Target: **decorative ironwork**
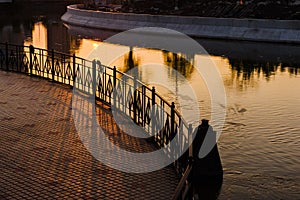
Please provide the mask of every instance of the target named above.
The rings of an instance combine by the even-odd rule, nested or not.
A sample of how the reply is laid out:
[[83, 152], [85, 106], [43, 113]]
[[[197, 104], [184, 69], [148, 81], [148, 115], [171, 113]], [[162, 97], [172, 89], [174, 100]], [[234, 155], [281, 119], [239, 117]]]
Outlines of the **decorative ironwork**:
[[[174, 103], [169, 103], [156, 93], [155, 88], [150, 88], [144, 84], [130, 76], [113, 68], [103, 65], [98, 61], [89, 61], [75, 56], [33, 47], [34, 46], [20, 46], [0, 43], [0, 69], [18, 72], [41, 77], [72, 86], [76, 85], [82, 92], [91, 92], [95, 94], [95, 98], [109, 104], [113, 103], [116, 108], [132, 119], [135, 123], [143, 127], [145, 131], [151, 135], [151, 140], [156, 143], [159, 148], [164, 147], [168, 147], [165, 153], [168, 156], [174, 153], [178, 158], [174, 165], [178, 172], [182, 174], [188, 165], [188, 152], [182, 152], [189, 144], [189, 137], [192, 133], [192, 127], [185, 122], [180, 113], [176, 111]], [[167, 146], [175, 137], [178, 140], [173, 148]], [[180, 150], [176, 152], [175, 149]]]

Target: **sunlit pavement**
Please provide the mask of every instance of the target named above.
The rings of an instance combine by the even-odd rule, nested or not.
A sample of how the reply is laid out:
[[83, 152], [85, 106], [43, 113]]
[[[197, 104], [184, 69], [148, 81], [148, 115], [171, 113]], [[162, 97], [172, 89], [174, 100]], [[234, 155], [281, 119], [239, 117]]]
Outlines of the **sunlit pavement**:
[[[121, 172], [104, 165], [91, 156], [82, 144], [73, 124], [71, 98], [72, 100], [72, 91], [70, 87], [21, 74], [0, 71], [0, 195], [0, 199], [169, 199], [177, 186], [178, 179], [173, 168], [169, 167], [151, 173], [137, 174]], [[99, 118], [99, 123], [112, 142], [132, 151], [151, 151], [155, 148], [146, 141], [127, 136], [116, 126], [110, 110], [102, 104], [96, 107]]]

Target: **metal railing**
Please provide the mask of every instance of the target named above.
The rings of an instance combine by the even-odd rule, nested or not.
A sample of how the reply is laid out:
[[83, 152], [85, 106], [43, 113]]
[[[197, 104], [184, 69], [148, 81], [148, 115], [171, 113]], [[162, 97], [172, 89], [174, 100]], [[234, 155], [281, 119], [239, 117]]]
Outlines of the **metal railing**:
[[176, 200], [180, 199], [184, 200], [190, 198], [192, 194], [192, 185], [189, 181], [190, 173], [192, 172], [193, 166], [192, 161], [189, 161], [191, 162], [187, 165], [186, 169], [181, 178], [178, 185], [177, 185], [176, 189], [171, 198], [171, 200]]
[[[0, 43], [0, 69], [17, 72], [40, 77], [72, 86], [76, 86], [80, 90], [94, 94], [97, 100], [101, 101], [114, 106], [119, 111], [131, 118], [134, 122], [142, 127], [149, 134], [151, 139], [159, 148], [164, 147], [166, 156], [176, 155], [178, 159], [173, 164], [181, 177], [189, 166], [189, 151], [182, 152], [189, 147], [189, 139], [193, 130], [192, 125], [186, 123], [180, 114], [175, 108], [174, 102], [170, 103], [157, 93], [154, 86], [151, 88], [134, 78], [118, 70], [114, 67], [104, 66], [98, 60], [91, 61], [71, 55], [43, 49], [26, 46], [13, 45], [6, 43]], [[177, 142], [171, 149], [169, 144], [176, 136]]]

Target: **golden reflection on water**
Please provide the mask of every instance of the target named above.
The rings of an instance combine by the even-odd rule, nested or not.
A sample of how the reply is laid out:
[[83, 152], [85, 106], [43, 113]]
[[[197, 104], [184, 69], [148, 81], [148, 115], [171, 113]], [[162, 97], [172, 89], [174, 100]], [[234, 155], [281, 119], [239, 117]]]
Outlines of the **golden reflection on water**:
[[[194, 66], [198, 65], [204, 68], [204, 70], [210, 70], [212, 63], [217, 67], [220, 72], [220, 76], [227, 76], [230, 74], [229, 63], [228, 59], [216, 56], [204, 55], [194, 55], [194, 57], [188, 58], [184, 55], [182, 55], [155, 49], [149, 49], [134, 47], [127, 47], [119, 45], [97, 42], [97, 44], [103, 46], [102, 48], [98, 49], [95, 48], [95, 41], [87, 39], [82, 39], [82, 44], [85, 44], [78, 51], [77, 55], [87, 55], [88, 50], [93, 53], [97, 52], [96, 56], [104, 64], [111, 66], [116, 66], [118, 70], [129, 73], [131, 69], [136, 68], [138, 75], [138, 79], [145, 83], [150, 87], [155, 86], [159, 94], [170, 102], [174, 101], [178, 110], [182, 108], [190, 110], [191, 116], [193, 113], [193, 107], [197, 105], [191, 104], [190, 94], [184, 89], [187, 85], [192, 88], [198, 102], [198, 106], [200, 110], [201, 116], [199, 116], [199, 121], [203, 118], [210, 119], [211, 99], [205, 82]], [[121, 55], [114, 58], [108, 54], [112, 51], [118, 51], [112, 54]], [[108, 57], [114, 59], [109, 61]], [[104, 55], [99, 55], [102, 51]], [[103, 51], [104, 48], [107, 51]]]
[[32, 37], [24, 41], [24, 45], [27, 46], [32, 45], [37, 48], [46, 49], [48, 49], [47, 43], [48, 39], [47, 34], [47, 29], [45, 25], [41, 22], [38, 22], [34, 24], [34, 27], [32, 31]]
[[[219, 199], [227, 199], [231, 197], [243, 197], [244, 193], [249, 196], [254, 194], [250, 190], [257, 191], [262, 198], [266, 199], [271, 196], [264, 191], [270, 191], [282, 199], [286, 195], [297, 196], [295, 188], [299, 182], [299, 154], [300, 148], [299, 144], [300, 138], [299, 134], [300, 128], [299, 124], [300, 112], [299, 102], [300, 96], [299, 71], [299, 63], [295, 67], [272, 60], [260, 63], [257, 61], [241, 60], [246, 58], [233, 59], [219, 56], [195, 55], [191, 58], [186, 58], [190, 63], [180, 59], [185, 55], [176, 55], [172, 53], [159, 50], [109, 44], [89, 39], [78, 39], [79, 43], [75, 45], [74, 40], [70, 42], [71, 53], [75, 53], [78, 57], [89, 58], [94, 57], [99, 59], [104, 65], [115, 66], [121, 71], [126, 72], [133, 68], [137, 68], [139, 72], [139, 78], [147, 82], [155, 80], [164, 82], [169, 87], [175, 89], [171, 91], [161, 85], [153, 83], [156, 87], [159, 93], [169, 101], [175, 101], [178, 109], [185, 107], [193, 115], [193, 106], [186, 98], [182, 105], [178, 105], [178, 95], [184, 99], [185, 91], [180, 90], [180, 84], [184, 84], [178, 76], [172, 76], [176, 68], [193, 88], [197, 97], [200, 110], [201, 118], [210, 119], [211, 101], [205, 82], [199, 74], [195, 72], [194, 65], [208, 66], [210, 59], [214, 62], [218, 69], [223, 80], [227, 97], [227, 105], [219, 105], [226, 108], [227, 112], [226, 121], [219, 143], [219, 148], [224, 168], [224, 185]], [[25, 45], [31, 44], [40, 48], [47, 48], [47, 31], [42, 23], [36, 23], [32, 35], [34, 39], [26, 41]], [[277, 179], [284, 182], [285, 187], [283, 189]], [[99, 46], [103, 46], [99, 51], [95, 51]], [[260, 185], [269, 185], [265, 188], [261, 188]], [[164, 69], [159, 66], [169, 66]], [[292, 177], [287, 179], [284, 177]]]
[[[289, 68], [283, 68], [280, 66], [261, 66], [250, 68], [247, 64], [242, 62], [233, 66], [231, 61], [227, 58], [219, 56], [199, 55], [195, 55], [192, 59], [191, 63], [205, 67], [207, 71], [212, 67], [209, 62], [213, 61], [220, 73], [225, 87], [227, 98], [227, 105], [218, 105], [221, 107], [226, 107], [227, 112], [225, 125], [219, 143], [221, 156], [224, 164], [226, 177], [232, 180], [246, 182], [245, 178], [250, 176], [259, 183], [263, 181], [255, 179], [255, 177], [263, 176], [264, 171], [270, 174], [282, 173], [284, 168], [287, 175], [293, 175], [300, 168], [289, 165], [285, 165], [285, 161], [297, 163], [295, 160], [299, 147], [294, 146], [296, 141], [300, 141], [297, 134], [300, 129], [299, 124], [297, 121], [300, 117], [299, 113], [299, 101], [300, 97], [299, 88], [299, 79], [297, 75], [291, 74]], [[109, 64], [112, 66], [116, 65], [119, 70], [126, 72], [132, 68], [138, 68], [139, 79], [145, 82], [149, 82], [156, 87], [158, 92], [169, 101], [175, 101], [177, 109], [183, 109], [188, 110], [191, 115], [194, 113], [193, 109], [195, 105], [191, 105], [190, 101], [186, 98], [185, 91], [181, 90], [181, 86], [185, 84], [180, 78], [172, 75], [176, 67], [174, 63], [176, 59], [172, 53], [153, 49], [147, 49], [132, 47], [132, 54], [128, 52], [131, 48], [122, 46], [109, 44], [105, 44], [108, 51], [104, 53], [109, 55], [109, 51], [118, 51], [121, 56]], [[193, 88], [198, 100], [198, 106], [200, 110], [199, 120], [203, 118], [211, 119], [211, 99], [204, 80], [196, 70], [188, 64], [184, 64], [187, 70], [183, 71], [178, 70]], [[247, 173], [247, 176], [231, 175], [236, 169], [240, 169], [243, 173]], [[221, 195], [228, 196], [229, 195], [226, 191], [230, 185], [224, 185], [225, 189]], [[271, 162], [273, 166], [271, 172], [267, 167]], [[178, 97], [180, 97], [185, 100], [179, 104]], [[95, 41], [84, 39], [84, 42], [91, 43]], [[257, 168], [263, 169], [256, 173]], [[293, 146], [293, 152], [289, 149]], [[273, 152], [270, 155], [265, 152]], [[164, 85], [158, 84], [163, 81]], [[254, 164], [248, 165], [255, 160]], [[164, 69], [160, 66], [166, 66]], [[284, 118], [284, 124], [281, 123]], [[287, 152], [285, 155], [281, 152]], [[169, 89], [173, 87], [173, 91]], [[287, 184], [293, 184], [293, 182]], [[257, 187], [253, 185], [251, 187]]]

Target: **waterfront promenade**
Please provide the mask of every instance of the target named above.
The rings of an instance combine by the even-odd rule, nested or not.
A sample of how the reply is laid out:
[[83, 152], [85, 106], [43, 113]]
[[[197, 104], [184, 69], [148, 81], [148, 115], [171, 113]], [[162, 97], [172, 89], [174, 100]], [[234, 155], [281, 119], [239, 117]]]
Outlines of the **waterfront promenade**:
[[[169, 199], [174, 192], [179, 180], [173, 168], [169, 167], [151, 173], [135, 174], [124, 173], [111, 168], [104, 165], [92, 157], [82, 144], [73, 124], [71, 100], [72, 96], [72, 91], [69, 86], [64, 85], [18, 73], [0, 71], [0, 144], [0, 169], [0, 199]], [[155, 147], [144, 140], [128, 137], [119, 130], [108, 107], [100, 103], [96, 108], [99, 123], [109, 138], [120, 145], [127, 144], [121, 147], [133, 148], [133, 151], [152, 151]]]

